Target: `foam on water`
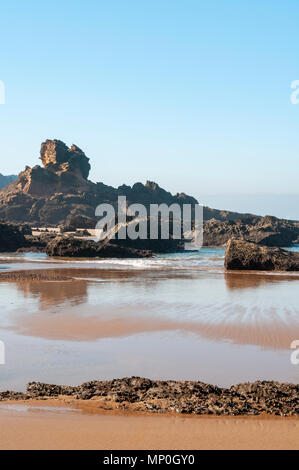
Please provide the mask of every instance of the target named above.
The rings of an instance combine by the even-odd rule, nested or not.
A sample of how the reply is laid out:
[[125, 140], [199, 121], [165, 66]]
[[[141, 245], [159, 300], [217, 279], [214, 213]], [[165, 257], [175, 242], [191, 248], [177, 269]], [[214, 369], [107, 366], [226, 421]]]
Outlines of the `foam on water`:
[[[39, 264], [61, 264], [78, 266], [93, 265], [103, 268], [124, 269], [153, 269], [166, 268], [181, 269], [185, 268], [200, 269], [207, 267], [223, 268], [225, 248], [206, 248], [206, 247], [196, 252], [187, 252], [170, 254], [156, 255], [152, 258], [143, 259], [129, 258], [119, 259], [121, 258], [99, 259], [101, 258], [80, 259], [62, 258], [64, 259], [52, 258], [43, 253], [6, 254], [0, 255], [0, 260], [3, 264], [6, 260], [10, 263], [16, 262]], [[11, 267], [8, 263], [7, 266], [0, 266], [0, 270]]]

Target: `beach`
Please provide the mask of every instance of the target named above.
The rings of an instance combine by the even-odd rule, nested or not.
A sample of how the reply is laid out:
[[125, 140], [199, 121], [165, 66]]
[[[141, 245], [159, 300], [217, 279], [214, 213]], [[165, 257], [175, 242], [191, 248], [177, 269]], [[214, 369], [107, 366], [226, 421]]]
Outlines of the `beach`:
[[200, 449], [213, 450], [247, 449], [268, 450], [275, 449], [280, 450], [299, 449], [299, 420], [295, 418], [256, 417], [246, 418], [193, 417], [178, 415], [156, 416], [97, 411], [95, 405], [91, 406], [71, 403], [67, 406], [58, 400], [48, 400], [43, 403], [35, 401], [21, 405], [0, 405], [0, 418], [1, 422], [0, 437], [0, 449], [61, 449], [128, 450], [142, 449], [149, 450], [178, 449], [185, 450]]
[[[149, 260], [97, 260], [51, 259], [42, 254], [5, 255], [0, 258], [0, 286], [2, 314], [0, 329], [0, 339], [5, 342], [6, 364], [1, 366], [0, 391], [11, 390], [24, 393], [26, 384], [31, 381], [73, 386], [89, 381], [136, 376], [157, 380], [198, 381], [220, 387], [228, 387], [245, 382], [272, 381], [299, 384], [299, 370], [290, 361], [290, 343], [299, 336], [299, 324], [297, 310], [298, 275], [287, 273], [225, 272], [223, 268], [224, 249], [206, 248], [200, 254], [166, 255]], [[162, 415], [155, 409], [116, 400], [101, 401], [96, 397], [86, 400], [63, 396], [33, 399], [0, 402], [2, 448], [170, 449], [298, 449], [299, 421], [295, 416], [274, 416], [285, 412], [262, 405], [260, 414], [246, 409], [244, 416], [224, 416], [231, 413], [213, 410], [199, 416], [179, 413], [166, 404]]]
[[198, 255], [166, 255], [150, 260], [57, 260], [34, 254], [2, 257], [0, 279], [0, 304], [3, 311], [0, 324], [0, 338], [6, 345], [7, 364], [1, 367], [0, 390], [24, 390], [26, 383], [33, 380], [49, 383], [76, 385], [85, 381], [126, 377], [134, 375], [156, 379], [197, 380], [221, 386], [228, 386], [242, 382], [260, 380], [276, 380], [282, 382], [299, 383], [299, 369], [290, 362], [290, 343], [299, 337], [299, 328], [297, 296], [299, 281], [298, 275], [275, 273], [225, 272], [223, 266], [224, 249], [204, 249]]

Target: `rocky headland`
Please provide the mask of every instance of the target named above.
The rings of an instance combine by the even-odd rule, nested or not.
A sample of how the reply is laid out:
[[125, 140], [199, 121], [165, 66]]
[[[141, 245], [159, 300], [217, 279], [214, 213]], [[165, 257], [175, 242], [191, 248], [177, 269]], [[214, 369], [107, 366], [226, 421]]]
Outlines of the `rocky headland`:
[[[94, 228], [96, 223], [95, 216], [95, 208], [101, 203], [109, 203], [116, 206], [118, 196], [126, 196], [128, 204], [139, 203], [147, 207], [151, 204], [189, 204], [193, 205], [198, 202], [195, 198], [184, 193], [177, 193], [173, 195], [154, 182], [148, 181], [144, 184], [138, 182], [131, 186], [124, 184], [116, 188], [106, 185], [102, 182], [94, 183], [88, 179], [90, 170], [90, 160], [80, 148], [73, 144], [69, 149], [61, 140], [47, 140], [41, 144], [40, 157], [42, 165], [28, 166], [20, 173], [16, 179], [0, 191], [0, 218], [7, 222], [14, 223], [28, 223], [33, 226], [53, 226], [64, 225], [74, 228]], [[216, 219], [222, 221], [239, 219], [243, 217], [254, 217], [249, 214], [243, 214], [204, 207], [204, 220]]]
[[102, 203], [109, 203], [116, 207], [118, 196], [126, 196], [128, 204], [137, 202], [146, 206], [156, 203], [196, 204], [196, 199], [183, 193], [173, 195], [161, 188], [155, 183], [147, 181], [145, 185], [137, 183], [132, 186], [123, 185], [117, 188], [108, 186], [103, 183], [93, 183], [88, 178], [90, 170], [89, 160], [81, 149], [74, 145], [69, 148], [60, 140], [47, 140], [41, 145], [40, 158], [43, 166], [26, 167], [24, 171], [19, 174], [18, 179], [0, 191], [0, 218], [7, 222], [20, 223], [28, 223], [33, 226], [51, 226], [66, 225], [73, 228], [94, 228], [97, 221], [95, 217], [95, 208]]
[[[60, 227], [63, 233], [74, 232], [78, 229], [94, 229], [97, 221], [95, 210], [100, 203], [109, 203], [117, 209], [118, 196], [125, 196], [128, 204], [137, 203], [142, 204], [147, 208], [152, 204], [182, 205], [189, 204], [193, 207], [198, 203], [196, 199], [183, 193], [172, 194], [150, 180], [144, 184], [137, 182], [132, 187], [124, 184], [116, 188], [100, 183], [94, 183], [88, 179], [90, 170], [90, 160], [80, 148], [73, 144], [69, 149], [61, 140], [47, 140], [41, 144], [40, 157], [42, 166], [26, 167], [17, 178], [0, 191], [0, 219], [7, 223], [35, 227]], [[287, 247], [299, 241], [299, 223], [268, 216], [264, 217], [219, 210], [203, 207], [204, 225], [204, 246], [225, 246], [230, 238], [237, 238], [261, 245]], [[182, 240], [160, 240], [127, 240], [121, 244], [129, 248], [159, 252], [182, 251]], [[38, 239], [31, 238], [31, 245], [37, 250], [45, 250], [53, 235], [44, 235]], [[29, 238], [26, 246], [16, 244], [17, 248], [30, 248]]]

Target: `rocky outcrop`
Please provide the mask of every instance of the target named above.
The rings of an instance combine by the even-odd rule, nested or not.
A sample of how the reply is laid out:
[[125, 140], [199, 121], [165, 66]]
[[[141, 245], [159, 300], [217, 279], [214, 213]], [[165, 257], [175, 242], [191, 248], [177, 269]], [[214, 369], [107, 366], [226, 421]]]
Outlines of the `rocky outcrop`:
[[81, 214], [72, 213], [67, 216], [65, 226], [64, 224], [63, 230], [64, 232], [69, 231], [69, 232], [74, 231], [78, 229], [83, 229], [94, 228], [95, 224], [95, 219]]
[[[74, 145], [69, 148], [60, 140], [46, 140], [41, 146], [40, 156], [43, 166], [26, 167], [16, 180], [0, 191], [0, 218], [7, 222], [18, 223], [28, 223], [34, 226], [62, 226], [62, 231], [74, 231], [78, 229], [94, 229], [98, 220], [95, 215], [95, 208], [102, 203], [108, 203], [114, 206], [117, 212], [118, 196], [125, 196], [128, 205], [135, 203], [143, 204], [148, 210], [151, 204], [181, 205], [190, 204], [192, 208], [197, 203], [196, 199], [183, 193], [177, 193], [173, 195], [154, 182], [148, 181], [144, 184], [139, 182], [131, 186], [123, 185], [116, 188], [108, 186], [101, 182], [95, 183], [88, 180], [90, 168], [89, 160], [81, 149]], [[245, 216], [237, 213], [226, 211], [221, 211], [204, 207], [203, 212], [205, 222], [204, 229], [204, 246], [224, 246], [231, 237], [238, 238], [269, 246], [289, 246], [293, 243], [299, 241], [299, 225], [291, 221], [284, 221], [271, 217], [261, 217], [250, 215]], [[149, 249], [156, 252], [173, 252], [182, 250], [182, 242], [162, 240], [160, 236], [160, 240], [126, 240], [126, 246], [141, 249]]]
[[61, 140], [51, 140], [47, 139], [41, 146], [40, 157], [45, 168], [54, 172], [57, 174], [70, 173], [82, 178], [87, 179], [90, 171], [90, 167], [89, 160], [81, 149], [75, 145], [72, 145], [69, 149]]
[[262, 246], [242, 240], [230, 239], [227, 245], [225, 257], [225, 268], [229, 270], [239, 270], [282, 271], [299, 271], [299, 253], [291, 252], [278, 248]]
[[271, 381], [259, 381], [252, 383], [245, 383], [236, 385], [229, 388], [222, 388], [197, 381], [164, 381], [135, 377], [103, 381], [91, 381], [78, 386], [53, 385], [34, 382], [28, 383], [26, 393], [20, 394], [13, 392], [0, 392], [0, 400], [32, 399], [44, 399], [48, 397], [69, 396], [73, 398], [86, 400], [93, 399], [103, 400], [104, 403], [109, 401], [110, 409], [114, 407], [133, 411], [144, 411], [160, 413], [172, 412], [202, 415], [257, 415], [264, 413], [282, 416], [299, 416], [298, 396], [299, 384], [282, 383]]
[[145, 185], [140, 182], [134, 184], [132, 187], [125, 185], [118, 187], [118, 194], [126, 196], [127, 200], [133, 202], [137, 202], [147, 207], [151, 204], [160, 204], [164, 203], [168, 205], [175, 204], [189, 204], [193, 205], [197, 203], [196, 199], [183, 193], [177, 193], [174, 195], [160, 187], [157, 183], [150, 181], [146, 181]]
[[[43, 166], [26, 167], [16, 180], [0, 191], [0, 218], [8, 222], [22, 223], [26, 222], [36, 226], [48, 226], [69, 225], [73, 228], [94, 228], [96, 223], [95, 208], [102, 203], [110, 203], [116, 207], [118, 196], [126, 196], [128, 204], [137, 203], [143, 204], [148, 208], [150, 204], [196, 204], [196, 199], [183, 193], [172, 194], [162, 188], [156, 183], [148, 181], [144, 184], [139, 182], [131, 186], [123, 185], [116, 188], [106, 185], [102, 182], [94, 183], [88, 180], [90, 168], [89, 160], [81, 149], [74, 145], [69, 148], [60, 140], [46, 140], [41, 146], [40, 156]], [[221, 220], [236, 219], [240, 214], [224, 211], [220, 211], [204, 207], [204, 219], [215, 218]], [[84, 223], [84, 226], [77, 226]]]
[[46, 248], [46, 251], [49, 256], [60, 257], [79, 257], [92, 258], [96, 257], [103, 258], [145, 258], [153, 256], [150, 250], [140, 250], [124, 246], [108, 243], [97, 243], [91, 240], [87, 240], [71, 237], [63, 237], [59, 236], [49, 242]]
[[221, 221], [213, 219], [204, 223], [204, 246], [224, 246], [230, 238], [234, 238], [241, 239], [258, 244], [268, 246], [288, 247], [297, 241], [299, 234], [299, 226], [295, 223], [291, 221], [283, 220], [273, 217], [268, 216], [261, 218], [253, 217], [231, 221]]
[[182, 204], [187, 203], [196, 203], [195, 199], [182, 193], [174, 195], [159, 187], [156, 183], [148, 182], [144, 185], [140, 182], [132, 186], [123, 185], [118, 188], [114, 188], [103, 183], [94, 183], [88, 180], [90, 168], [89, 160], [81, 149], [74, 145], [69, 148], [60, 140], [46, 140], [41, 146], [40, 156], [43, 166], [26, 167], [24, 171], [19, 174], [17, 181], [11, 183], [0, 192], [0, 217], [7, 222], [22, 223], [26, 222], [36, 226], [50, 226], [67, 225], [73, 228], [95, 228], [96, 223], [95, 210], [100, 203], [109, 203], [117, 207], [118, 196], [126, 196], [128, 204], [135, 203], [141, 203], [147, 207], [152, 203]]
[[37, 165], [32, 168], [26, 166], [25, 170], [21, 172], [16, 182], [9, 186], [5, 193], [12, 196], [22, 194], [28, 195], [32, 197], [50, 198], [57, 193], [65, 194], [87, 190], [89, 186], [87, 179], [90, 169], [89, 159], [85, 155], [79, 148], [74, 145], [69, 149], [63, 142], [56, 140], [46, 140], [41, 146], [40, 157], [44, 166], [43, 168]]
[[52, 232], [42, 232], [37, 235], [27, 234], [25, 235], [25, 239], [26, 243], [20, 247], [17, 251], [18, 252], [45, 252], [48, 243], [56, 237], [56, 234]]
[[10, 183], [16, 180], [17, 179], [17, 175], [7, 175], [9, 176], [2, 175], [0, 172], [0, 190], [5, 187]]

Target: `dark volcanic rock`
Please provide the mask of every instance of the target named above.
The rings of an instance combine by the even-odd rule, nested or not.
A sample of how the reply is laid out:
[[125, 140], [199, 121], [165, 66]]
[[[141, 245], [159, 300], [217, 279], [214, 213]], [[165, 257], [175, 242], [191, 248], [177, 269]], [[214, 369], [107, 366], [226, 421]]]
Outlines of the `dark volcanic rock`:
[[97, 243], [91, 240], [87, 240], [71, 237], [61, 237], [61, 236], [51, 240], [47, 246], [46, 251], [49, 256], [60, 257], [81, 257], [92, 258], [96, 257], [103, 258], [111, 257], [120, 258], [137, 258], [152, 257], [152, 252], [145, 250], [140, 250], [119, 245], [113, 245], [110, 243]]
[[26, 246], [26, 240], [23, 231], [23, 227], [18, 228], [17, 226], [11, 224], [7, 224], [0, 221], [0, 252], [10, 252], [15, 251], [21, 247]]
[[231, 270], [258, 270], [269, 271], [273, 270], [284, 271], [299, 271], [299, 253], [290, 252], [282, 249], [262, 246], [242, 240], [230, 239], [227, 245], [225, 257], [225, 268]]
[[60, 257], [94, 257], [98, 256], [98, 252], [97, 248], [96, 243], [91, 240], [83, 240], [78, 238], [70, 237], [62, 237], [58, 236], [49, 242], [46, 248], [46, 252], [49, 256]]
[[45, 252], [48, 244], [52, 239], [56, 237], [56, 234], [53, 232], [44, 232], [37, 235], [25, 235], [26, 244], [17, 250], [19, 252]]
[[266, 246], [273, 246], [286, 247], [294, 244], [299, 236], [299, 228], [297, 224], [291, 221], [281, 220], [274, 217], [267, 216], [262, 218], [252, 217], [244, 219], [229, 221], [221, 221], [213, 219], [204, 223], [204, 246], [224, 246], [230, 238], [244, 239], [244, 240]]
[[259, 381], [252, 383], [245, 383], [236, 385], [229, 388], [222, 388], [197, 381], [159, 381], [135, 377], [102, 381], [91, 381], [76, 387], [44, 384], [37, 382], [28, 383], [26, 394], [17, 394], [13, 392], [0, 392], [0, 400], [19, 399], [54, 397], [64, 395], [71, 396], [75, 399], [89, 400], [94, 398], [105, 399], [113, 403], [118, 407], [138, 411], [146, 411], [162, 413], [171, 412], [205, 415], [257, 415], [264, 413], [285, 416], [299, 416], [299, 405], [298, 401], [299, 385], [269, 381]]

